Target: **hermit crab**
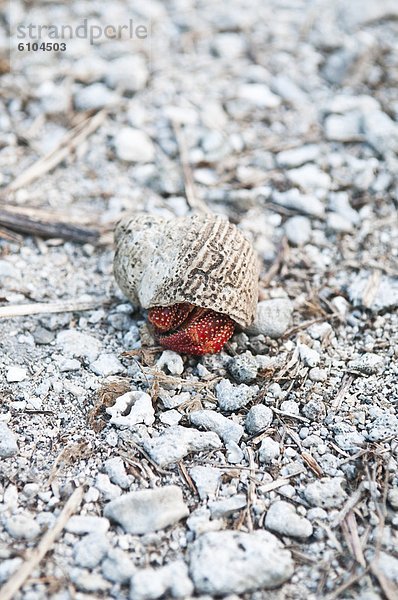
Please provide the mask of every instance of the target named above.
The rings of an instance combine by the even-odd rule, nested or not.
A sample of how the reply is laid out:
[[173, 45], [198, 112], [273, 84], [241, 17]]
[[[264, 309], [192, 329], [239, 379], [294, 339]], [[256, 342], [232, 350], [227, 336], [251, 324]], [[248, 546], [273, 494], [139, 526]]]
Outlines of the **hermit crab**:
[[119, 221], [115, 233], [116, 250], [114, 261], [114, 276], [120, 288], [133, 304], [148, 309], [148, 318], [161, 345], [178, 352], [196, 355], [219, 352], [233, 334], [236, 324], [247, 328], [254, 318], [258, 297], [258, 260], [251, 245], [237, 228], [222, 217], [207, 214], [175, 218], [168, 220], [161, 217], [139, 213]]

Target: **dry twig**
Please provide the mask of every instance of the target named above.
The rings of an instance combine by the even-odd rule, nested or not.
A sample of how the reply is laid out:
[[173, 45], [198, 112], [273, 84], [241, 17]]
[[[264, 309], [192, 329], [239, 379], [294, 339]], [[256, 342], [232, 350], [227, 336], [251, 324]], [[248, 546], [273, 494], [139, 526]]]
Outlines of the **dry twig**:
[[11, 191], [15, 191], [27, 185], [36, 179], [49, 172], [59, 164], [71, 153], [90, 135], [104, 122], [107, 114], [107, 110], [103, 109], [76, 126], [63, 138], [57, 148], [38, 160], [17, 177], [6, 189], [5, 192]]
[[[96, 243], [99, 237], [99, 232], [93, 229], [89, 229], [63, 222], [47, 221], [33, 218], [7, 210], [0, 208], [0, 225], [8, 230], [14, 231], [19, 233], [37, 236], [44, 238], [58, 238], [83, 243]], [[4, 236], [0, 229], [0, 237], [9, 237], [8, 233]]]
[[0, 318], [9, 318], [41, 314], [68, 312], [76, 312], [98, 308], [106, 304], [106, 300], [103, 299], [99, 300], [94, 299], [90, 300], [70, 300], [48, 303], [37, 303], [13, 305], [0, 307]]

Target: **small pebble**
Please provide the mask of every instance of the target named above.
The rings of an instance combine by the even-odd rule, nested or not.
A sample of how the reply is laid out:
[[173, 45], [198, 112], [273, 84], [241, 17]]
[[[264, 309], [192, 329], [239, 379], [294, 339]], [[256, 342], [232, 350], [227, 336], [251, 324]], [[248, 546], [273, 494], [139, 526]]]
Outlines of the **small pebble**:
[[233, 385], [228, 379], [222, 379], [216, 386], [216, 394], [219, 407], [223, 411], [233, 411], [238, 410], [250, 402], [257, 393], [259, 389], [257, 385], [248, 386], [245, 384], [240, 384], [239, 386]]
[[191, 423], [198, 427], [201, 427], [207, 430], [213, 431], [218, 434], [225, 444], [231, 441], [239, 442], [244, 432], [243, 427], [237, 423], [230, 419], [213, 410], [198, 410], [190, 412], [190, 419]]
[[169, 350], [165, 350], [162, 354], [157, 362], [158, 369], [163, 369], [165, 366], [170, 374], [178, 376], [182, 374], [184, 370], [184, 364], [181, 356], [177, 353], [173, 351]]
[[100, 355], [95, 361], [90, 364], [90, 369], [96, 374], [102, 376], [107, 377], [111, 375], [115, 375], [121, 373], [125, 370], [124, 367], [117, 357], [113, 354], [105, 353]]
[[116, 456], [108, 459], [105, 461], [104, 466], [106, 472], [109, 477], [110, 481], [123, 489], [129, 489], [130, 485], [130, 480], [126, 472], [123, 460], [121, 457]]
[[118, 100], [118, 96], [112, 92], [102, 83], [97, 82], [82, 88], [75, 94], [74, 101], [76, 109], [80, 111], [95, 110], [116, 104]]
[[227, 517], [231, 515], [237, 511], [242, 509], [247, 506], [247, 499], [245, 495], [241, 494], [237, 494], [227, 498], [214, 501], [208, 503], [212, 519], [217, 519]]
[[227, 367], [229, 372], [237, 383], [246, 383], [244, 384], [252, 383], [256, 379], [258, 370], [258, 366], [256, 360], [251, 353], [248, 351], [242, 354], [231, 358], [228, 362]]
[[213, 596], [224, 596], [228, 594], [244, 594], [260, 589], [272, 589], [279, 586], [293, 575], [294, 567], [290, 552], [284, 549], [280, 541], [273, 535], [267, 532], [258, 530], [252, 533], [229, 530], [206, 533], [201, 536], [193, 543], [190, 555], [190, 574], [194, 582], [196, 592]]
[[187, 565], [181, 560], [169, 563], [158, 569], [149, 568], [136, 570], [132, 576], [130, 583], [130, 600], [155, 600], [165, 596], [178, 599], [185, 599], [192, 596], [194, 589], [192, 582], [189, 577]]
[[58, 333], [56, 340], [57, 345], [61, 348], [64, 354], [72, 356], [86, 358], [90, 363], [96, 360], [100, 352], [102, 345], [96, 338], [88, 334], [71, 329], [69, 330], [64, 330]]
[[338, 508], [343, 504], [347, 496], [342, 487], [343, 479], [338, 477], [333, 478], [323, 478], [307, 485], [304, 490], [304, 495], [306, 499], [311, 505], [327, 509]]
[[245, 426], [246, 430], [250, 435], [254, 435], [258, 433], [267, 429], [271, 424], [273, 420], [273, 413], [271, 409], [261, 404], [257, 404], [252, 407], [249, 411], [246, 417], [245, 422]]
[[272, 462], [272, 460], [278, 457], [280, 453], [280, 448], [279, 443], [275, 441], [269, 437], [267, 437], [262, 440], [261, 445], [259, 451], [259, 458], [260, 462], [268, 464]]
[[380, 374], [384, 369], [384, 361], [382, 356], [372, 353], [366, 353], [356, 359], [349, 362], [349, 368], [355, 371], [358, 371], [366, 375]]
[[282, 501], [276, 501], [271, 505], [266, 514], [265, 521], [265, 527], [276, 533], [296, 538], [307, 538], [312, 535], [313, 529], [309, 520], [297, 514], [294, 506], [288, 502]]
[[110, 526], [109, 520], [102, 517], [91, 515], [72, 515], [68, 521], [65, 526], [66, 531], [79, 535], [96, 532], [101, 533], [106, 533]]
[[8, 518], [5, 523], [5, 527], [7, 531], [13, 538], [23, 540], [33, 540], [39, 535], [40, 531], [40, 527], [33, 517], [27, 514], [18, 514]]
[[105, 506], [104, 512], [104, 516], [120, 524], [126, 532], [134, 534], [143, 534], [159, 530], [176, 523], [189, 514], [188, 508], [183, 501], [182, 492], [180, 488], [175, 485], [171, 485], [158, 488], [130, 492], [117, 499], [112, 501]]
[[128, 392], [117, 398], [113, 406], [106, 408], [106, 412], [111, 416], [110, 423], [118, 427], [134, 429], [139, 423], [143, 423], [147, 425], [152, 425], [156, 419], [151, 397], [147, 393], [139, 391], [134, 391]]
[[15, 435], [8, 427], [6, 423], [0, 421], [0, 458], [5, 459], [14, 456], [18, 451], [18, 447]]
[[74, 546], [74, 558], [76, 565], [92, 569], [100, 563], [107, 553], [109, 545], [106, 535], [103, 533], [94, 532], [86, 535]]
[[306, 244], [310, 240], [311, 234], [311, 224], [310, 220], [306, 217], [298, 215], [290, 218], [285, 222], [284, 227], [287, 238], [290, 243], [296, 246], [301, 246]]
[[200, 499], [203, 500], [214, 498], [221, 482], [221, 471], [215, 467], [203, 466], [198, 465], [189, 469], [189, 473], [193, 480], [198, 491]]
[[10, 367], [7, 369], [6, 378], [8, 383], [20, 382], [26, 379], [27, 375], [27, 371], [24, 367], [12, 366], [14, 367]]
[[320, 356], [318, 352], [304, 344], [299, 343], [299, 348], [300, 358], [304, 365], [311, 368], [317, 366], [320, 360]]
[[110, 482], [108, 475], [102, 473], [98, 473], [95, 480], [95, 486], [100, 492], [102, 496], [105, 501], [112, 500], [119, 497], [121, 494], [121, 489], [116, 485]]
[[231, 464], [240, 464], [244, 458], [244, 453], [236, 442], [232, 440], [226, 443], [226, 457], [227, 461]]
[[314, 367], [310, 369], [309, 374], [309, 378], [311, 381], [318, 382], [325, 382], [327, 379], [328, 373], [325, 369], [321, 369], [316, 367]]
[[117, 134], [115, 137], [114, 142], [116, 153], [119, 159], [128, 162], [137, 162], [142, 163], [153, 162], [155, 155], [155, 151], [152, 141], [145, 132], [129, 127], [123, 127]]
[[200, 452], [220, 448], [222, 443], [218, 435], [213, 432], [200, 432], [194, 429], [183, 427], [179, 426], [170, 427], [156, 437], [144, 441], [143, 446], [150, 456], [160, 467], [180, 460], [188, 454], [192, 452]]
[[268, 300], [260, 301], [257, 306], [256, 316], [251, 326], [247, 329], [248, 333], [256, 335], [262, 334], [276, 339], [282, 336], [290, 325], [293, 311], [293, 306], [290, 300], [286, 298], [277, 298]]
[[7, 560], [2, 559], [0, 562], [0, 584], [4, 583], [19, 569], [23, 562], [23, 559], [19, 557], [15, 557]]
[[115, 583], [126, 584], [128, 583], [136, 568], [128, 553], [119, 548], [111, 548], [108, 552], [107, 556], [103, 561], [101, 567], [104, 577], [108, 580]]

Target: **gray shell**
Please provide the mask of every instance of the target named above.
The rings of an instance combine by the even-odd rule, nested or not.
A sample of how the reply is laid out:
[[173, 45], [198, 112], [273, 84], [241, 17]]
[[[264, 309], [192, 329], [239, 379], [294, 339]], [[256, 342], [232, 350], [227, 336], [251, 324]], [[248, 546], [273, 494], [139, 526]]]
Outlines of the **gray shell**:
[[133, 304], [148, 308], [186, 302], [226, 314], [243, 327], [249, 326], [253, 320], [257, 304], [259, 267], [258, 260], [251, 245], [236, 227], [223, 218], [212, 215], [197, 215], [169, 220], [140, 213], [119, 222], [115, 231], [116, 251], [114, 261], [114, 276], [120, 288]]

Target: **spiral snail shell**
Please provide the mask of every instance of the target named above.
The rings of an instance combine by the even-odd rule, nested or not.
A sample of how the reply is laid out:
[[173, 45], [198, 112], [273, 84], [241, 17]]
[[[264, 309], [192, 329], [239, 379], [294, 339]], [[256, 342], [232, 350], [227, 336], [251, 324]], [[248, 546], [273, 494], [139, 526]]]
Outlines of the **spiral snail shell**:
[[119, 286], [132, 303], [149, 310], [148, 319], [153, 324], [160, 343], [166, 347], [182, 352], [197, 354], [219, 351], [233, 333], [236, 323], [244, 328], [250, 325], [254, 318], [258, 297], [258, 260], [252, 246], [235, 226], [219, 216], [209, 215], [197, 215], [170, 219], [139, 213], [124, 219], [118, 223], [115, 233], [116, 250], [114, 261], [114, 275]]

